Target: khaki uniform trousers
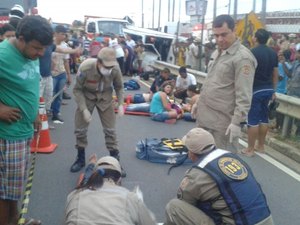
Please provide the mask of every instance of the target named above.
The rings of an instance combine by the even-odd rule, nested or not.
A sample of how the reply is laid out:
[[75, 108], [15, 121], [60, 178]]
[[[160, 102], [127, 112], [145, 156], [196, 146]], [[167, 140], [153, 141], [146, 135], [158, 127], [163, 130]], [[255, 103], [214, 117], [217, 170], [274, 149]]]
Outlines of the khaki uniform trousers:
[[[215, 225], [214, 221], [198, 208], [182, 200], [178, 199], [173, 199], [167, 204], [166, 209], [166, 217], [167, 221], [163, 224], [166, 225], [181, 225], [185, 224], [192, 225]], [[259, 222], [254, 225], [274, 225], [274, 223], [271, 214], [270, 216]]]
[[203, 212], [199, 209], [192, 205], [182, 200], [177, 199], [173, 199], [167, 204], [166, 209], [166, 217], [167, 221], [163, 224], [166, 225], [181, 225], [185, 224], [190, 225], [215, 225], [214, 221]]
[[[105, 143], [107, 150], [111, 151], [112, 150], [118, 150], [118, 146], [115, 127], [116, 125], [116, 117], [112, 103], [107, 109], [103, 111], [97, 106], [101, 103], [87, 99], [86, 100], [86, 104], [88, 109], [91, 113], [91, 115], [96, 107], [100, 119], [105, 137]], [[87, 134], [89, 123], [86, 122], [83, 117], [83, 113], [77, 108], [75, 116], [75, 131], [76, 141], [77, 147], [84, 147], [84, 148], [88, 145]]]

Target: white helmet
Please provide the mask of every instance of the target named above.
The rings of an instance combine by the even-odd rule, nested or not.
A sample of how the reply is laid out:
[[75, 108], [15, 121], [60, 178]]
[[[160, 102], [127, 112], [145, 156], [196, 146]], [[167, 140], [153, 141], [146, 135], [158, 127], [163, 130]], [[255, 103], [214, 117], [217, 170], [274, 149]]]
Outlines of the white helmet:
[[24, 14], [24, 9], [21, 5], [15, 4], [11, 9], [9, 15], [9, 17], [13, 17], [21, 19], [24, 17], [25, 13]]

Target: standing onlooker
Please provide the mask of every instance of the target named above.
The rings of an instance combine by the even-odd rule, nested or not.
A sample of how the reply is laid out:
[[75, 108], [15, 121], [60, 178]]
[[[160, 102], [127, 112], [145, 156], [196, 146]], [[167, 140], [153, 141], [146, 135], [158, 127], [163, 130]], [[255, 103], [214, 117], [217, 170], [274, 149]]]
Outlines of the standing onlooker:
[[[16, 33], [16, 38], [12, 38], [4, 41], [0, 44], [0, 107], [0, 224], [9, 224], [16, 225], [18, 218], [18, 202], [21, 197], [26, 176], [30, 155], [30, 145], [34, 130], [40, 128], [37, 120], [38, 116], [39, 98], [39, 82], [40, 78], [39, 69], [38, 58], [43, 55], [46, 47], [52, 43], [53, 33], [52, 29], [47, 20], [39, 16], [26, 16], [19, 23]], [[40, 224], [40, 222], [32, 219], [26, 224]]]
[[[248, 147], [240, 152], [247, 156], [253, 156], [255, 150], [262, 152], [264, 151], [264, 146], [265, 140], [268, 130], [268, 121], [269, 123], [268, 114], [268, 105], [271, 99], [275, 99], [275, 91], [277, 86], [278, 74], [278, 58], [276, 52], [272, 49], [266, 45], [269, 38], [269, 33], [264, 29], [258, 29], [255, 34], [254, 40], [255, 42], [255, 47], [251, 50], [257, 61], [258, 65], [255, 72], [253, 87], [253, 94], [252, 98], [251, 107], [248, 116]], [[255, 146], [256, 139], [258, 142], [257, 146]]]
[[16, 36], [15, 35], [16, 30], [12, 25], [8, 24], [5, 24], [1, 27], [2, 31], [2, 40], [8, 39]]
[[[53, 116], [52, 117], [52, 121], [55, 123], [62, 123], [64, 122], [60, 115], [60, 111], [61, 105], [62, 100], [63, 90], [66, 84], [69, 85], [71, 84], [71, 77], [69, 63], [69, 54], [66, 54], [54, 52], [52, 55], [52, 67], [53, 89], [53, 96], [58, 95], [53, 101], [51, 108]], [[66, 33], [67, 31], [65, 27], [61, 25], [59, 25], [55, 27], [54, 39], [55, 44], [61, 48], [69, 48], [65, 42], [64, 43]]]
[[109, 47], [111, 47], [115, 50], [116, 54], [116, 56], [120, 69], [123, 75], [124, 73], [124, 55], [125, 57], [124, 51], [122, 47], [119, 43], [119, 39], [117, 35], [112, 35], [111, 39], [109, 43]]
[[216, 142], [216, 147], [236, 151], [237, 140], [240, 135], [241, 129], [240, 124], [246, 120], [250, 106], [252, 95], [252, 91], [253, 81], [256, 64], [256, 59], [246, 47], [242, 45], [236, 37], [234, 29], [235, 23], [232, 17], [228, 15], [219, 15], [213, 22], [213, 32], [216, 40], [217, 48], [212, 54], [208, 67], [208, 73], [203, 85], [201, 92], [201, 96], [191, 112], [194, 118], [198, 112], [197, 121], [197, 126], [205, 129], [211, 132]]
[[[298, 43], [295, 48], [296, 52], [296, 59], [293, 65], [293, 68], [290, 80], [288, 86], [287, 94], [290, 96], [292, 96], [300, 98], [300, 43]], [[300, 122], [299, 120], [295, 120], [297, 128], [295, 134], [298, 136], [300, 136]]]
[[138, 69], [138, 74], [141, 74], [143, 71], [142, 64], [144, 56], [144, 46], [142, 41], [140, 40], [138, 40], [136, 45], [134, 46], [134, 50], [137, 61], [138, 66], [137, 71]]
[[296, 52], [296, 59], [293, 64], [292, 68], [292, 72], [290, 77], [290, 81], [288, 83], [288, 87], [287, 94], [291, 96], [293, 96], [300, 97], [300, 43], [298, 43], [295, 48]]
[[[191, 69], [198, 70], [199, 70], [200, 59], [199, 58], [199, 44], [201, 43], [201, 39], [197, 37], [193, 41], [187, 48], [187, 56], [185, 57], [189, 56], [189, 64], [187, 64], [185, 65], [189, 65]], [[187, 61], [185, 62], [187, 63]]]
[[39, 58], [40, 72], [41, 77], [40, 84], [40, 97], [44, 97], [45, 103], [45, 107], [48, 114], [50, 114], [51, 110], [51, 105], [53, 94], [53, 81], [51, 73], [51, 65], [52, 61], [51, 57], [53, 52], [56, 52], [66, 54], [79, 54], [82, 52], [82, 48], [78, 47], [74, 49], [61, 47], [57, 46], [53, 44], [47, 47], [43, 56]]
[[[115, 49], [109, 47], [105, 47], [100, 50], [97, 60], [92, 58], [85, 60], [80, 66], [73, 91], [78, 106], [75, 115], [75, 130], [76, 140], [77, 156], [76, 160], [72, 165], [70, 171], [73, 172], [78, 172], [81, 168], [85, 166], [85, 149], [88, 143], [87, 136], [88, 128], [89, 124], [92, 119], [92, 114], [95, 108], [96, 108], [102, 124], [104, 135], [105, 133], [105, 144], [110, 155], [118, 159], [120, 158], [119, 154], [116, 130], [116, 117], [114, 109], [113, 92], [115, 90], [118, 101], [118, 113], [121, 117], [124, 113], [123, 108], [123, 85], [122, 76], [116, 57]], [[125, 171], [121, 175], [126, 176]]]
[[291, 72], [292, 66], [289, 61], [291, 53], [290, 50], [283, 50], [285, 51], [280, 50], [278, 53], [278, 81], [276, 89], [276, 93], [287, 94], [287, 83]]
[[142, 225], [155, 225], [155, 219], [152, 213], [147, 208], [137, 193], [132, 192], [121, 186], [121, 176], [122, 170], [118, 160], [110, 156], [101, 157], [96, 163], [96, 157], [92, 156], [91, 158], [85, 174], [85, 178], [77, 188], [68, 195], [65, 211], [65, 219], [64, 224], [69, 225], [90, 224], [88, 225], [111, 224], [116, 224], [131, 225], [135, 224]]
[[[291, 65], [289, 61], [291, 53], [290, 50], [286, 50], [284, 51], [280, 50], [278, 53], [278, 61], [279, 59], [278, 66], [278, 81], [277, 85], [276, 92], [282, 94], [287, 94], [287, 85], [288, 79], [290, 75], [292, 66]], [[278, 112], [276, 112], [276, 126], [274, 127], [277, 129], [273, 131], [275, 131], [282, 128], [283, 123], [284, 115]]]
[[130, 34], [126, 34], [126, 44], [133, 49], [134, 49], [134, 48], [136, 44], [134, 40], [132, 38]]
[[191, 60], [192, 58], [191, 46], [193, 43], [193, 37], [191, 37], [186, 40], [187, 41], [186, 46], [186, 51], [185, 56], [186, 54], [185, 60], [185, 64], [187, 68], [191, 68], [192, 62]]
[[206, 43], [205, 43], [204, 47], [205, 63], [205, 71], [206, 73], [208, 69], [208, 65], [211, 58], [211, 56], [215, 49], [215, 44], [212, 38], [210, 38], [210, 40]]
[[239, 224], [264, 225], [274, 225], [271, 213], [265, 196], [260, 186], [256, 180], [250, 167], [236, 155], [227, 150], [218, 148], [212, 135], [202, 128], [193, 128], [181, 139], [188, 150], [188, 156], [194, 164], [186, 173], [182, 180], [177, 192], [177, 198], [170, 201], [166, 207], [166, 219], [165, 225], [233, 225]]
[[13, 26], [16, 30], [18, 25], [18, 24], [23, 17], [24, 17], [25, 13], [24, 14], [24, 9], [21, 5], [15, 4], [11, 9], [9, 15], [9, 24]]
[[129, 47], [125, 41], [123, 41], [119, 43], [122, 47], [124, 52], [125, 63], [124, 61], [124, 71], [123, 75], [128, 76], [132, 76], [132, 69], [134, 57], [134, 50], [130, 47]]
[[174, 93], [174, 97], [178, 98], [182, 100], [182, 103], [185, 103], [186, 98], [188, 97], [187, 92], [187, 90], [188, 86], [192, 85], [196, 85], [197, 83], [195, 76], [192, 74], [187, 73], [187, 71], [186, 67], [180, 67], [179, 70], [179, 75], [176, 80], [176, 84], [175, 87], [176, 89]]

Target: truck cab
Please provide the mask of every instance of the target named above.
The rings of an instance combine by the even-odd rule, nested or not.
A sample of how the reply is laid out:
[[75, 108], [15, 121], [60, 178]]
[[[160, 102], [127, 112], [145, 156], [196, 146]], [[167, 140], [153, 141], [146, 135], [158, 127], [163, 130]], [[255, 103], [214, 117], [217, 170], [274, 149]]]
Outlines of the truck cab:
[[85, 23], [85, 30], [89, 38], [92, 39], [95, 35], [99, 35], [100, 34], [105, 37], [109, 37], [113, 34], [121, 36], [124, 36], [123, 29], [127, 25], [129, 24], [127, 20], [111, 18], [91, 17], [86, 16]]

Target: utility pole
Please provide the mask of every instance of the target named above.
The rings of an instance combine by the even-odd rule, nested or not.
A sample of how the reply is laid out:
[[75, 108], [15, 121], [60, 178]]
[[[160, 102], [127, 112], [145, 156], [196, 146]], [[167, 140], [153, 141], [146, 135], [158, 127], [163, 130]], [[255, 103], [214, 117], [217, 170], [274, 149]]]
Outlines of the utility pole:
[[262, 9], [261, 16], [261, 20], [264, 25], [266, 24], [266, 4], [267, 0], [262, 0]]
[[171, 4], [171, 0], [168, 0], [168, 23], [170, 20], [170, 10]]
[[255, 14], [256, 8], [256, 0], [253, 0], [253, 5], [252, 10]]
[[214, 0], [213, 14], [213, 21], [216, 17], [217, 7], [217, 0]]
[[238, 0], [234, 0], [234, 9], [233, 13], [234, 15], [233, 16], [234, 20], [237, 20], [237, 10], [238, 4]]
[[155, 0], [153, 0], [152, 14], [152, 28], [154, 28], [154, 19], [155, 15], [154, 17], [155, 7]]
[[144, 0], [142, 0], [142, 28], [144, 28]]
[[173, 4], [172, 17], [172, 22], [174, 22], [174, 18], [175, 8], [175, 0], [173, 0]]
[[231, 0], [229, 0], [228, 7], [228, 15], [230, 15], [231, 9]]
[[157, 28], [159, 32], [160, 30], [160, 23], [161, 9], [161, 0], [159, 0], [159, 7], [158, 20], [158, 28]]

